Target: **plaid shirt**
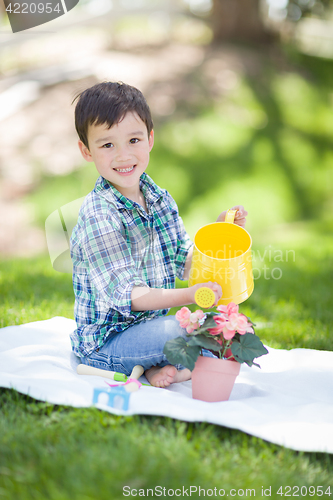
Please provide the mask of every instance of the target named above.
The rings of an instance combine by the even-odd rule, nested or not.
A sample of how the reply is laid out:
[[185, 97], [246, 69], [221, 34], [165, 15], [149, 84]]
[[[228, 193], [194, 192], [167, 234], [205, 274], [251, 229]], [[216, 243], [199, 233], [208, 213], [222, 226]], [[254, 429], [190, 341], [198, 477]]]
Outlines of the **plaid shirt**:
[[168, 309], [137, 312], [131, 310], [131, 291], [134, 286], [157, 288], [174, 288], [176, 276], [182, 279], [186, 258], [192, 243], [185, 230], [175, 202], [168, 192], [158, 187], [145, 172], [140, 179], [140, 188], [144, 195], [148, 213], [137, 203], [123, 196], [104, 177], [99, 177], [93, 190], [85, 199], [81, 207], [77, 223], [71, 237], [71, 254], [73, 265], [73, 282], [75, 297], [75, 319], [78, 327], [71, 335], [72, 348], [75, 354], [82, 357], [88, 355], [97, 348], [103, 345], [108, 337], [123, 331], [132, 325], [168, 313]]

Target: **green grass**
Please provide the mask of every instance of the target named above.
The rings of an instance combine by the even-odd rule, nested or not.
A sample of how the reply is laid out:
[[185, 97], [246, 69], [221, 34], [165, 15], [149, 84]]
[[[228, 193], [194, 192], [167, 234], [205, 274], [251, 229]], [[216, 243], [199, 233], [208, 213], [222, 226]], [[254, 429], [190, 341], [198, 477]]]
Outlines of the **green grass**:
[[186, 423], [165, 418], [136, 416], [132, 417], [119, 417], [93, 409], [76, 409], [54, 406], [44, 403], [38, 403], [13, 391], [3, 390], [1, 394], [2, 409], [0, 421], [3, 428], [0, 464], [0, 498], [45, 500], [82, 499], [86, 500], [123, 498], [122, 489], [125, 485], [138, 490], [160, 486], [170, 489], [195, 486], [207, 489], [217, 487], [225, 490], [255, 488], [259, 497], [262, 486], [276, 492], [280, 485], [303, 486], [328, 486], [332, 475], [333, 463], [329, 455], [298, 453], [270, 444], [237, 431], [202, 423]]
[[[177, 113], [166, 121], [155, 122], [155, 141], [148, 172], [158, 184], [169, 190], [176, 200], [191, 237], [201, 225], [213, 221], [221, 210], [241, 202], [249, 211], [248, 228], [253, 238], [255, 281], [255, 292], [240, 309], [258, 324], [257, 333], [266, 344], [278, 348], [308, 348], [333, 350], [332, 332], [333, 316], [331, 305], [333, 269], [332, 217], [333, 163], [332, 62], [303, 56], [290, 52], [288, 61], [282, 55], [271, 57], [265, 50], [252, 68], [245, 64], [235, 87], [226, 93], [211, 92], [204, 62], [185, 77], [191, 100], [177, 99]], [[123, 498], [122, 487], [126, 485], [136, 489], [160, 486], [170, 489], [189, 487], [236, 489], [256, 488], [256, 497], [261, 497], [261, 488], [272, 488], [272, 498], [282, 498], [275, 493], [279, 486], [332, 486], [333, 462], [331, 454], [299, 453], [271, 444], [238, 431], [207, 424], [191, 424], [160, 417], [119, 417], [93, 409], [74, 409], [42, 403], [7, 389], [0, 389], [0, 499], [21, 500], [98, 500]], [[32, 259], [10, 260], [0, 263], [0, 309], [1, 327], [45, 319], [58, 315], [73, 318], [73, 294], [70, 276], [53, 271], [47, 256]], [[67, 176], [46, 176], [26, 200], [35, 208], [36, 222], [43, 226], [46, 218], [57, 208], [87, 194], [93, 187], [97, 176], [92, 165], [83, 166]]]
[[0, 265], [0, 316], [1, 327], [41, 320], [52, 317], [61, 315], [66, 317], [73, 318], [73, 311], [74, 295], [71, 283], [71, 275], [59, 273], [52, 269], [50, 260], [47, 256], [43, 256], [32, 259], [17, 259], [13, 261], [3, 261]]
[[[203, 423], [187, 423], [166, 418], [145, 416], [119, 417], [94, 409], [77, 409], [38, 402], [13, 390], [0, 389], [0, 498], [14, 500], [72, 500], [117, 499], [123, 498], [122, 487], [127, 486], [138, 491], [159, 486], [172, 489], [195, 486], [207, 489], [256, 489], [256, 496], [261, 496], [261, 488], [272, 488], [272, 498], [280, 498], [275, 494], [280, 486], [329, 486], [333, 472], [333, 455], [314, 453], [300, 453], [272, 444], [238, 431]], [[285, 348], [301, 347], [332, 350], [333, 342], [330, 333], [333, 314], [329, 305], [333, 270], [332, 258], [333, 250], [331, 240], [308, 222], [303, 229], [304, 234], [316, 235], [319, 251], [312, 250], [290, 239], [279, 249], [283, 252], [293, 246], [296, 258], [277, 263], [273, 259], [281, 256], [263, 244], [254, 249], [254, 267], [280, 267], [283, 276], [279, 280], [267, 279], [263, 275], [255, 281], [255, 290], [251, 298], [240, 308], [260, 325], [257, 332], [269, 346]], [[57, 315], [73, 317], [73, 295], [70, 275], [53, 272], [48, 257], [7, 261], [0, 264], [0, 310], [3, 326], [44, 319]], [[291, 234], [295, 234], [294, 227], [289, 227]], [[274, 236], [279, 240], [277, 227]], [[200, 498], [194, 492], [191, 498]]]

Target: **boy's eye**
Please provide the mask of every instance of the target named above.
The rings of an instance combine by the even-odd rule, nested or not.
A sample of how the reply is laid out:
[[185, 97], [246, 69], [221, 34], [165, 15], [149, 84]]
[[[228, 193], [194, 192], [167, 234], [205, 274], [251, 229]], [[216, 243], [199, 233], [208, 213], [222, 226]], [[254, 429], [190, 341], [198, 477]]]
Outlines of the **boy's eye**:
[[139, 139], [135, 138], [132, 138], [130, 141], [131, 144], [134, 144], [139, 142]]
[[105, 144], [101, 147], [105, 148], [109, 148], [113, 147], [113, 144], [112, 143], [109, 143]]

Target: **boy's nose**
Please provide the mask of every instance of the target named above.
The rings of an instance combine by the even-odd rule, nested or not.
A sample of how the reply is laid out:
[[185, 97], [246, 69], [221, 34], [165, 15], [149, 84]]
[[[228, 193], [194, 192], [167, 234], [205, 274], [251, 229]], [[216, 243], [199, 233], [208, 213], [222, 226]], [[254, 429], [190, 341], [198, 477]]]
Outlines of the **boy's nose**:
[[129, 159], [130, 159], [130, 154], [127, 147], [125, 146], [117, 148], [116, 157], [117, 160], [120, 161], [125, 161]]

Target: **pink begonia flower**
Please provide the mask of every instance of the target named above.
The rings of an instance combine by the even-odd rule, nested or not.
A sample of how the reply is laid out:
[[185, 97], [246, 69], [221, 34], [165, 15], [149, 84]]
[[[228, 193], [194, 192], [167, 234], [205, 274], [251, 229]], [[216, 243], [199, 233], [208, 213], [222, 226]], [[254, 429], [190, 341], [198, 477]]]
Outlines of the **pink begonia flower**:
[[229, 317], [228, 329], [237, 331], [240, 335], [244, 335], [245, 334], [248, 327], [249, 326], [246, 318], [244, 315], [236, 313], [232, 313]]
[[226, 318], [223, 316], [214, 316], [213, 319], [214, 319], [217, 326], [213, 328], [209, 328], [208, 330], [211, 335], [217, 335], [221, 333], [222, 333], [223, 329], [225, 326], [227, 322]]
[[249, 331], [253, 331], [251, 324], [248, 323], [247, 318], [243, 314], [236, 313], [232, 313], [228, 316], [228, 320], [225, 325], [223, 329], [223, 335], [226, 340], [231, 340], [234, 336], [237, 331], [241, 335], [243, 335]]
[[198, 319], [201, 320], [205, 317], [205, 313], [201, 310], [199, 309], [197, 310], [196, 310], [194, 314], [196, 314]]
[[193, 313], [186, 307], [182, 307], [176, 314], [176, 319], [179, 321], [182, 328], [186, 328], [187, 333], [191, 333], [195, 330], [200, 327], [200, 322], [205, 316], [202, 310], [197, 310]]
[[244, 321], [246, 322], [246, 329], [245, 333], [250, 333], [254, 334], [254, 329], [252, 324], [250, 320], [244, 315], [239, 313], [239, 316], [242, 316]]
[[239, 307], [239, 306], [232, 302], [227, 305], [228, 306], [221, 305], [217, 307], [217, 310], [222, 313], [224, 313], [228, 315], [235, 313], [238, 313]]
[[188, 326], [186, 328], [187, 333], [192, 333], [192, 332], [200, 327], [200, 322], [199, 320], [204, 318], [205, 314], [200, 310], [198, 310], [193, 313], [190, 314], [190, 322]]
[[229, 303], [227, 306], [227, 312], [229, 316], [232, 314], [237, 314], [239, 309], [239, 306], [233, 303]]
[[226, 340], [231, 340], [234, 336], [236, 332], [237, 331], [228, 328], [228, 323], [223, 329], [223, 335]]
[[187, 307], [182, 307], [181, 309], [177, 311], [175, 316], [178, 321], [179, 321], [181, 328], [185, 328], [189, 325], [191, 312]]

